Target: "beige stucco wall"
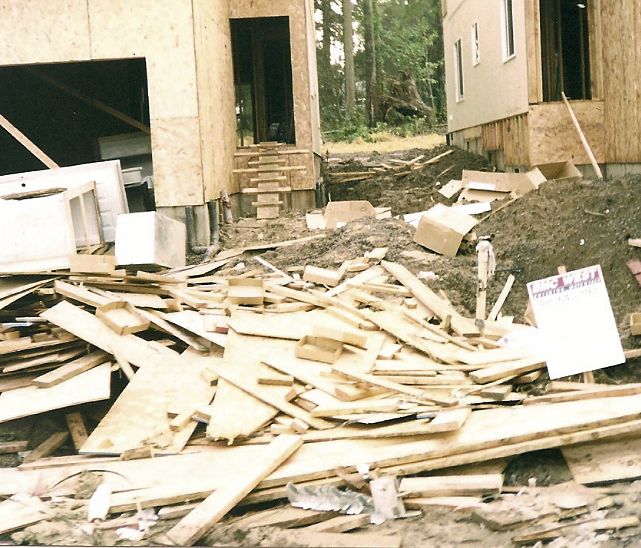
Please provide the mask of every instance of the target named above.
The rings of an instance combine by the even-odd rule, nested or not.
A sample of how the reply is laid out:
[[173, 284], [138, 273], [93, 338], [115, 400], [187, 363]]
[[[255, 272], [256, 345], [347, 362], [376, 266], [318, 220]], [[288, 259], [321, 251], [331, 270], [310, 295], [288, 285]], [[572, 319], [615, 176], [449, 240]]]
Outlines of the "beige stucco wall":
[[[454, 131], [501, 119], [528, 111], [527, 62], [525, 31], [525, 15], [524, 0], [513, 0], [515, 56], [504, 63], [503, 56], [501, 10], [501, 0], [447, 0], [447, 12], [443, 19], [447, 99], [448, 105], [448, 130]], [[455, 90], [456, 85], [454, 43], [460, 38], [462, 43], [463, 70], [465, 91], [463, 100], [457, 102]], [[476, 21], [479, 25], [480, 63], [474, 66], [472, 60], [472, 26]]]

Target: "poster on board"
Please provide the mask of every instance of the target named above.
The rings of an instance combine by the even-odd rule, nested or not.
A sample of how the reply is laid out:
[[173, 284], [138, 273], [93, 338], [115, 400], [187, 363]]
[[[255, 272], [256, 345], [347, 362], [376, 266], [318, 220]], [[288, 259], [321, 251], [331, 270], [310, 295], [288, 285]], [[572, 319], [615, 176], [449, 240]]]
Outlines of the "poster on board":
[[624, 363], [625, 359], [617, 327], [600, 264], [526, 284], [539, 331], [542, 348], [547, 364], [550, 378], [555, 379]]

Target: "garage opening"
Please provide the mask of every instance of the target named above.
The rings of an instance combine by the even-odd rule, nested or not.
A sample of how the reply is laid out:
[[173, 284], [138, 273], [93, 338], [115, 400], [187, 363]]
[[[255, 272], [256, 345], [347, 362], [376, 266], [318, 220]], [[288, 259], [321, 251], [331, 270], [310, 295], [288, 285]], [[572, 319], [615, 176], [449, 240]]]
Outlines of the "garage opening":
[[295, 140], [291, 53], [289, 23], [289, 17], [271, 17], [267, 18], [231, 19], [231, 26], [235, 81], [238, 146], [246, 146], [260, 142], [273, 141], [294, 144]]
[[589, 0], [578, 1], [574, 0], [540, 0], [541, 24], [541, 44], [543, 79], [543, 101], [561, 101], [561, 91], [574, 100], [591, 99], [588, 13], [589, 9]]
[[[0, 112], [61, 167], [120, 158], [128, 196], [132, 193], [131, 210], [153, 209], [153, 200], [148, 192], [134, 192], [136, 187], [151, 188], [152, 162], [147, 74], [145, 58], [122, 60], [11, 66], [0, 67]], [[0, 127], [0, 175], [45, 169], [43, 164], [33, 156], [9, 134]]]

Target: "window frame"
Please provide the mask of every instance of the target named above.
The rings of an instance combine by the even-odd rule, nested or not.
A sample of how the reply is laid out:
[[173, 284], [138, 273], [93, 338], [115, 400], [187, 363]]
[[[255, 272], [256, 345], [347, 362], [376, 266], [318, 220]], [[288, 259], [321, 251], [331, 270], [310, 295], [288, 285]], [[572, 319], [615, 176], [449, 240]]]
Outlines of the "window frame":
[[501, 30], [503, 61], [505, 63], [516, 57], [516, 49], [514, 27], [514, 0], [499, 0], [500, 4]]
[[465, 97], [464, 72], [463, 65], [462, 38], [459, 37], [454, 43], [454, 57], [455, 79], [455, 94], [456, 102], [458, 103], [463, 101]]
[[480, 47], [479, 26], [479, 22], [473, 22], [471, 29], [471, 44], [472, 62], [472, 66], [477, 66], [480, 62]]

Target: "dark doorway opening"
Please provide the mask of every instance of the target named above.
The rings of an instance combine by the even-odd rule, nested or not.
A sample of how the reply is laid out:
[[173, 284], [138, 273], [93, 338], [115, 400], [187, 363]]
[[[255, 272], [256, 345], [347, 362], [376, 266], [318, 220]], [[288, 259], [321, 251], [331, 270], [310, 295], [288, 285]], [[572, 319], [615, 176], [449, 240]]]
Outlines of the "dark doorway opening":
[[561, 91], [573, 100], [591, 99], [588, 11], [589, 11], [589, 0], [540, 0], [543, 97], [543, 101], [561, 101]]
[[294, 112], [289, 17], [271, 17], [267, 18], [231, 19], [232, 44], [235, 76], [238, 143], [241, 146], [268, 141], [274, 141], [295, 144]]
[[[145, 58], [121, 60], [11, 66], [0, 67], [0, 112], [60, 166], [68, 166], [115, 158], [120, 156], [105, 157], [105, 151], [101, 149], [103, 140], [119, 142], [121, 136], [123, 141], [137, 140], [139, 155], [145, 157], [132, 160], [137, 166], [146, 161], [144, 170], [151, 170], [151, 146], [148, 132], [144, 132], [110, 113], [109, 109], [149, 129], [149, 115], [147, 75]], [[0, 175], [44, 169], [44, 165], [0, 127]], [[128, 167], [125, 159], [130, 149], [125, 145], [117, 150], [122, 156], [123, 167]]]

